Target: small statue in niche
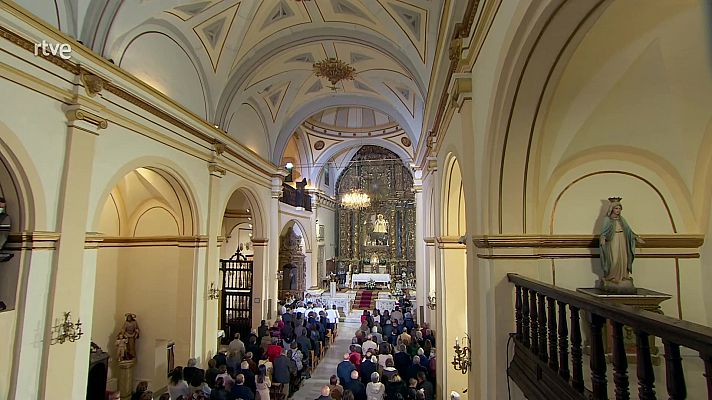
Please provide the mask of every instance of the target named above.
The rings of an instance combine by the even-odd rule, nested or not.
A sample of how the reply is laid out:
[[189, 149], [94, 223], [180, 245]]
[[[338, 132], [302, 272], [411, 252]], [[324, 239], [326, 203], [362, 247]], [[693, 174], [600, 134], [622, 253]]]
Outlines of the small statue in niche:
[[115, 343], [117, 348], [117, 355], [118, 361], [124, 361], [130, 359], [127, 354], [128, 339], [120, 332], [117, 336]]
[[384, 217], [384, 215], [379, 213], [376, 217], [372, 224], [373, 228], [371, 235], [372, 242], [376, 245], [388, 245], [388, 221]]
[[617, 293], [636, 293], [631, 275], [632, 271], [632, 264], [634, 260], [636, 243], [643, 244], [644, 240], [633, 232], [621, 214], [623, 208], [620, 197], [610, 197], [608, 208], [599, 239], [601, 254], [601, 264], [604, 274], [601, 284], [602, 291]]
[[[0, 251], [3, 249], [6, 243], [11, 229], [12, 223], [11, 217], [7, 214], [6, 209], [6, 203], [4, 197], [0, 197]], [[8, 261], [15, 255], [11, 253], [0, 252], [0, 262], [4, 262]]]
[[126, 321], [122, 327], [117, 337], [117, 341], [119, 340], [119, 336], [125, 338], [127, 341], [125, 353], [125, 359], [135, 359], [137, 355], [136, 348], [136, 341], [140, 335], [140, 330], [138, 324], [136, 320], [136, 315], [131, 313], [126, 313]]

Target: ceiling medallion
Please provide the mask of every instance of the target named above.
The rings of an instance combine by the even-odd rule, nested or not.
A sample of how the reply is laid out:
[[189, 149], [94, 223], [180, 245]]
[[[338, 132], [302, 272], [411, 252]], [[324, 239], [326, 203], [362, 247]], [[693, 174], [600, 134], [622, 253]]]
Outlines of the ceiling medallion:
[[334, 91], [337, 89], [336, 84], [343, 80], [353, 80], [355, 76], [355, 68], [354, 68], [343, 61], [336, 58], [329, 57], [313, 64], [313, 68], [314, 72], [317, 77], [324, 77], [328, 79], [331, 84], [330, 88]]
[[343, 195], [341, 199], [341, 204], [344, 208], [351, 209], [361, 209], [369, 207], [371, 203], [370, 197], [365, 193], [359, 190], [352, 190], [352, 191]]
[[320, 140], [314, 143], [314, 149], [317, 150], [322, 150], [325, 146], [325, 142], [321, 140]]

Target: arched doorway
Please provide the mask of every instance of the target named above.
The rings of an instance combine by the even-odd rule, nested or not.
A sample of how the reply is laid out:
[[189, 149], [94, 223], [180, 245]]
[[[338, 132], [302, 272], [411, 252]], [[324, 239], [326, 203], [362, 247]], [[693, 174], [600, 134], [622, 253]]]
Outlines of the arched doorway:
[[107, 377], [110, 389], [115, 387], [120, 357], [116, 346], [118, 335], [128, 318], [127, 314], [134, 314], [140, 330], [139, 338], [135, 342], [135, 351], [127, 351], [124, 358], [135, 360], [134, 377], [148, 381], [151, 388], [164, 386], [167, 369], [166, 349], [170, 342], [175, 344], [174, 350], [177, 360], [186, 360], [191, 356], [194, 313], [193, 298], [197, 250], [200, 245], [194, 231], [197, 221], [191, 194], [175, 173], [164, 168], [147, 166], [135, 169], [119, 179], [108, 194], [95, 225], [100, 233], [100, 245], [98, 250], [91, 340], [111, 355]]
[[305, 237], [306, 233], [303, 228], [297, 221], [291, 220], [285, 225], [280, 236], [278, 279], [279, 299], [281, 303], [290, 303], [296, 300], [302, 300], [307, 286], [307, 267], [305, 250], [306, 248]]

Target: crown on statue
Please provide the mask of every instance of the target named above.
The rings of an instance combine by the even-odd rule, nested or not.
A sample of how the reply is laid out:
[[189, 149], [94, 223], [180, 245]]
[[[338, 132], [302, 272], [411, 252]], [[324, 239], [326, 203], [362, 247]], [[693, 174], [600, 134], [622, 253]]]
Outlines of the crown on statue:
[[609, 202], [620, 202], [622, 199], [622, 197], [610, 197], [608, 198]]

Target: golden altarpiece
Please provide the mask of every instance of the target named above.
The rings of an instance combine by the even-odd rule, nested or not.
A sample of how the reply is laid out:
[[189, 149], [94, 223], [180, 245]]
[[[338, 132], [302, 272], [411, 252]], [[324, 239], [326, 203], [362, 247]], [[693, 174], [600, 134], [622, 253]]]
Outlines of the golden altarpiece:
[[279, 282], [278, 286], [279, 290], [278, 297], [281, 301], [289, 298], [298, 299], [302, 299], [306, 286], [306, 275], [305, 256], [302, 246], [302, 237], [295, 232], [293, 227], [289, 227], [285, 233], [280, 238], [279, 263]]
[[338, 199], [349, 193], [358, 192], [368, 194], [371, 204], [362, 208], [347, 208], [341, 203], [338, 208], [337, 227], [337, 274], [360, 273], [389, 273], [395, 281], [405, 278], [409, 280], [415, 279], [415, 200], [412, 174], [402, 159], [389, 150], [376, 146], [363, 146], [353, 157], [339, 178], [336, 187]]

